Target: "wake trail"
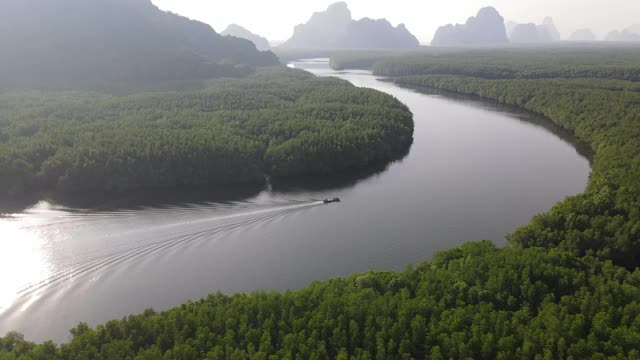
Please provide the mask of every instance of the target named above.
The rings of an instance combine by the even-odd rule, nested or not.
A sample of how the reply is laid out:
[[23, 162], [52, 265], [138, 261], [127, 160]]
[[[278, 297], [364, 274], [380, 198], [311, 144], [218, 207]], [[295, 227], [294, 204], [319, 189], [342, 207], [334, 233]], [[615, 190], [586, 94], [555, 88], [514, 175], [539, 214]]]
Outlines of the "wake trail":
[[[215, 217], [211, 217], [183, 222], [179, 222], [160, 226], [156, 226], [152, 229], [155, 231], [160, 229], [177, 227], [187, 225], [194, 225], [202, 223], [215, 222], [261, 214], [281, 211], [294, 210], [311, 206], [322, 204], [321, 200], [320, 201], [306, 202], [301, 204], [282, 206], [274, 208], [234, 214]], [[127, 252], [133, 249], [126, 249], [119, 252], [107, 254], [67, 265], [58, 268], [54, 273], [65, 271], [66, 268], [71, 268], [99, 260], [105, 257], [116, 255], [123, 252]], [[138, 232], [148, 232], [148, 229], [140, 229], [126, 232], [120, 232], [116, 234], [105, 235], [105, 237], [119, 237], [119, 236], [132, 234]], [[187, 230], [183, 233], [192, 233], [192, 230]]]
[[[190, 226], [239, 219], [229, 223], [218, 224], [198, 229], [191, 229], [170, 233], [171, 237], [163, 240], [144, 244], [131, 248], [99, 256], [62, 267], [58, 269], [48, 278], [23, 288], [17, 294], [21, 296], [26, 296], [60, 281], [67, 280], [94, 272], [141, 257], [187, 244], [224, 233], [266, 222], [272, 221], [276, 219], [307, 208], [323, 204], [320, 200], [300, 204], [210, 218], [188, 221], [160, 226], [153, 229], [171, 229], [186, 225]], [[132, 234], [138, 231], [129, 231], [121, 234]]]
[[[191, 226], [215, 221], [220, 221], [251, 216], [293, 209], [304, 208], [324, 204], [320, 201], [315, 201], [311, 202], [307, 202], [300, 204], [285, 206], [253, 211], [249, 212], [239, 213], [216, 217], [210, 218], [203, 218], [201, 219], [176, 222], [164, 225], [156, 226], [152, 229], [155, 231], [162, 230], [167, 230], [178, 227], [187, 225]], [[108, 234], [103, 237], [112, 237], [116, 235], [120, 236], [148, 232], [147, 228], [141, 228], [115, 234]]]
[[172, 234], [174, 237], [164, 240], [145, 244], [116, 252], [107, 254], [59, 268], [52, 276], [36, 284], [34, 284], [21, 290], [21, 293], [31, 290], [35, 290], [48, 285], [61, 279], [83, 274], [91, 270], [97, 270], [106, 266], [112, 264], [116, 261], [120, 261], [143, 254], [147, 251], [153, 250], [169, 243], [178, 242], [179, 244], [182, 240], [190, 235], [197, 235], [203, 233], [207, 233], [214, 234], [221, 231], [232, 229], [234, 225], [249, 225], [255, 221], [259, 221], [263, 218], [259, 218], [248, 222], [233, 224], [223, 225], [209, 230], [201, 231], [195, 233], [179, 234]]

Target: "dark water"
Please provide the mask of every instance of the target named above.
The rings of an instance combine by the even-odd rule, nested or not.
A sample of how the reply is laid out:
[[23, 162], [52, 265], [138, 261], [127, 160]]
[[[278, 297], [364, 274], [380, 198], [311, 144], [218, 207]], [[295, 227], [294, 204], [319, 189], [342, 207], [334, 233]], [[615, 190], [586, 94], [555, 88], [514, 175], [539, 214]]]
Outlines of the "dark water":
[[[415, 142], [405, 159], [368, 173], [274, 185], [266, 189], [222, 189], [184, 194], [145, 194], [99, 203], [40, 201], [34, 206], [0, 218], [0, 334], [12, 329], [24, 332], [28, 339], [66, 341], [69, 328], [84, 320], [92, 325], [152, 307], [159, 310], [218, 291], [227, 293], [254, 290], [299, 288], [312, 281], [373, 269], [401, 269], [407, 264], [429, 260], [434, 251], [450, 248], [470, 240], [489, 239], [504, 245], [504, 235], [565, 197], [583, 191], [589, 175], [589, 161], [577, 151], [570, 138], [545, 122], [512, 110], [472, 99], [436, 94], [425, 94], [379, 81], [366, 72], [331, 72], [324, 62], [295, 63], [321, 75], [336, 75], [360, 86], [372, 87], [394, 95], [409, 106], [415, 115]], [[340, 195], [342, 204], [325, 205], [319, 200]]]

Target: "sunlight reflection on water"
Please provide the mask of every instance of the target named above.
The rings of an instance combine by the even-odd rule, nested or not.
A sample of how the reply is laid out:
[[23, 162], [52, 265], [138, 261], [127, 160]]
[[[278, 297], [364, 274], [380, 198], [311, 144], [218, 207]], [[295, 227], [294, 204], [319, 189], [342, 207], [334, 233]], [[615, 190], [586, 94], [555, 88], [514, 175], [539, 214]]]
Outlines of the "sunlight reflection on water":
[[37, 231], [32, 229], [25, 229], [25, 227], [31, 227], [33, 220], [27, 220], [19, 217], [0, 218], [0, 285], [0, 314], [13, 302], [18, 291], [51, 275], [51, 267], [44, 250], [47, 241], [38, 235]]

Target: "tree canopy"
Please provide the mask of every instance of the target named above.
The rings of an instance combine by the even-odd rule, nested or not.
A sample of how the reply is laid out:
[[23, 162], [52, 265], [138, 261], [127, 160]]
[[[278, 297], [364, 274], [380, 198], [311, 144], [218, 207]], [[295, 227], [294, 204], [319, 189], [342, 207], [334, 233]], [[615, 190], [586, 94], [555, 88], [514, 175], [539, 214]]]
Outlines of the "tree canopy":
[[[542, 59], [535, 72], [544, 76], [526, 76], [532, 63], [526, 56], [515, 58], [500, 77], [488, 76], [504, 58], [480, 52], [468, 54], [468, 68], [457, 63], [451, 73], [434, 74], [429, 71], [390, 78], [402, 85], [434, 88], [477, 96], [526, 109], [542, 115], [589, 143], [594, 152], [593, 169], [586, 192], [568, 198], [508, 236], [511, 245], [499, 249], [488, 241], [467, 243], [460, 247], [438, 253], [429, 261], [399, 272], [368, 272], [311, 284], [297, 291], [227, 295], [217, 294], [158, 313], [152, 310], [91, 328], [83, 322], [71, 330], [71, 342], [57, 346], [49, 342], [37, 344], [26, 341], [20, 334], [10, 333], [0, 340], [0, 359], [371, 359], [634, 359], [640, 357], [640, 169], [640, 89], [634, 79], [640, 60], [628, 54], [611, 52], [605, 58], [625, 57], [627, 65], [611, 64], [591, 58], [580, 61], [578, 56], [529, 53], [532, 58]], [[609, 67], [629, 67], [621, 78], [601, 69]], [[395, 61], [391, 67], [404, 68], [406, 59], [399, 56]], [[569, 76], [576, 67], [587, 69], [578, 76]], [[428, 69], [435, 61], [428, 55], [424, 62]], [[27, 161], [15, 165], [27, 167]]]
[[76, 92], [68, 93], [29, 92], [0, 95], [0, 187], [5, 196], [43, 190], [70, 192], [103, 192], [199, 185], [242, 183], [262, 183], [265, 174], [277, 177], [326, 174], [390, 161], [405, 153], [412, 141], [413, 123], [411, 111], [393, 97], [374, 90], [358, 88], [345, 81], [332, 78], [318, 78], [304, 71], [276, 67], [262, 69], [245, 79], [223, 79], [211, 81], [207, 90], [177, 93], [153, 93], [118, 96]]

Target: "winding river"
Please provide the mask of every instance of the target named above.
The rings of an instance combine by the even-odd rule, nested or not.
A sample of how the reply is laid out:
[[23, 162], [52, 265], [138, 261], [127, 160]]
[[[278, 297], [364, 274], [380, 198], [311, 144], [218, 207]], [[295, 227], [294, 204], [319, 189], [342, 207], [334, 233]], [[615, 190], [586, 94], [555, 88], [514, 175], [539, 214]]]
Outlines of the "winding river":
[[[504, 236], [565, 197], [584, 191], [590, 170], [589, 161], [573, 139], [544, 120], [507, 108], [470, 98], [405, 89], [361, 71], [333, 72], [324, 60], [309, 60], [289, 65], [323, 75], [339, 76], [358, 86], [370, 87], [392, 94], [412, 108], [415, 118], [414, 144], [406, 158], [374, 171], [328, 179], [317, 179], [291, 184], [272, 184], [263, 189], [214, 189], [206, 193], [146, 194], [87, 206], [42, 199], [26, 209], [12, 210], [0, 219], [0, 335], [10, 330], [22, 331], [29, 340], [68, 341], [68, 330], [82, 320], [93, 325], [152, 307], [159, 311], [217, 291], [228, 293], [263, 289], [268, 290], [297, 289], [313, 281], [369, 270], [400, 270], [407, 264], [429, 260], [434, 251], [450, 248], [470, 240], [490, 239], [501, 245], [505, 243]], [[322, 198], [340, 196], [340, 204], [323, 205]]]

